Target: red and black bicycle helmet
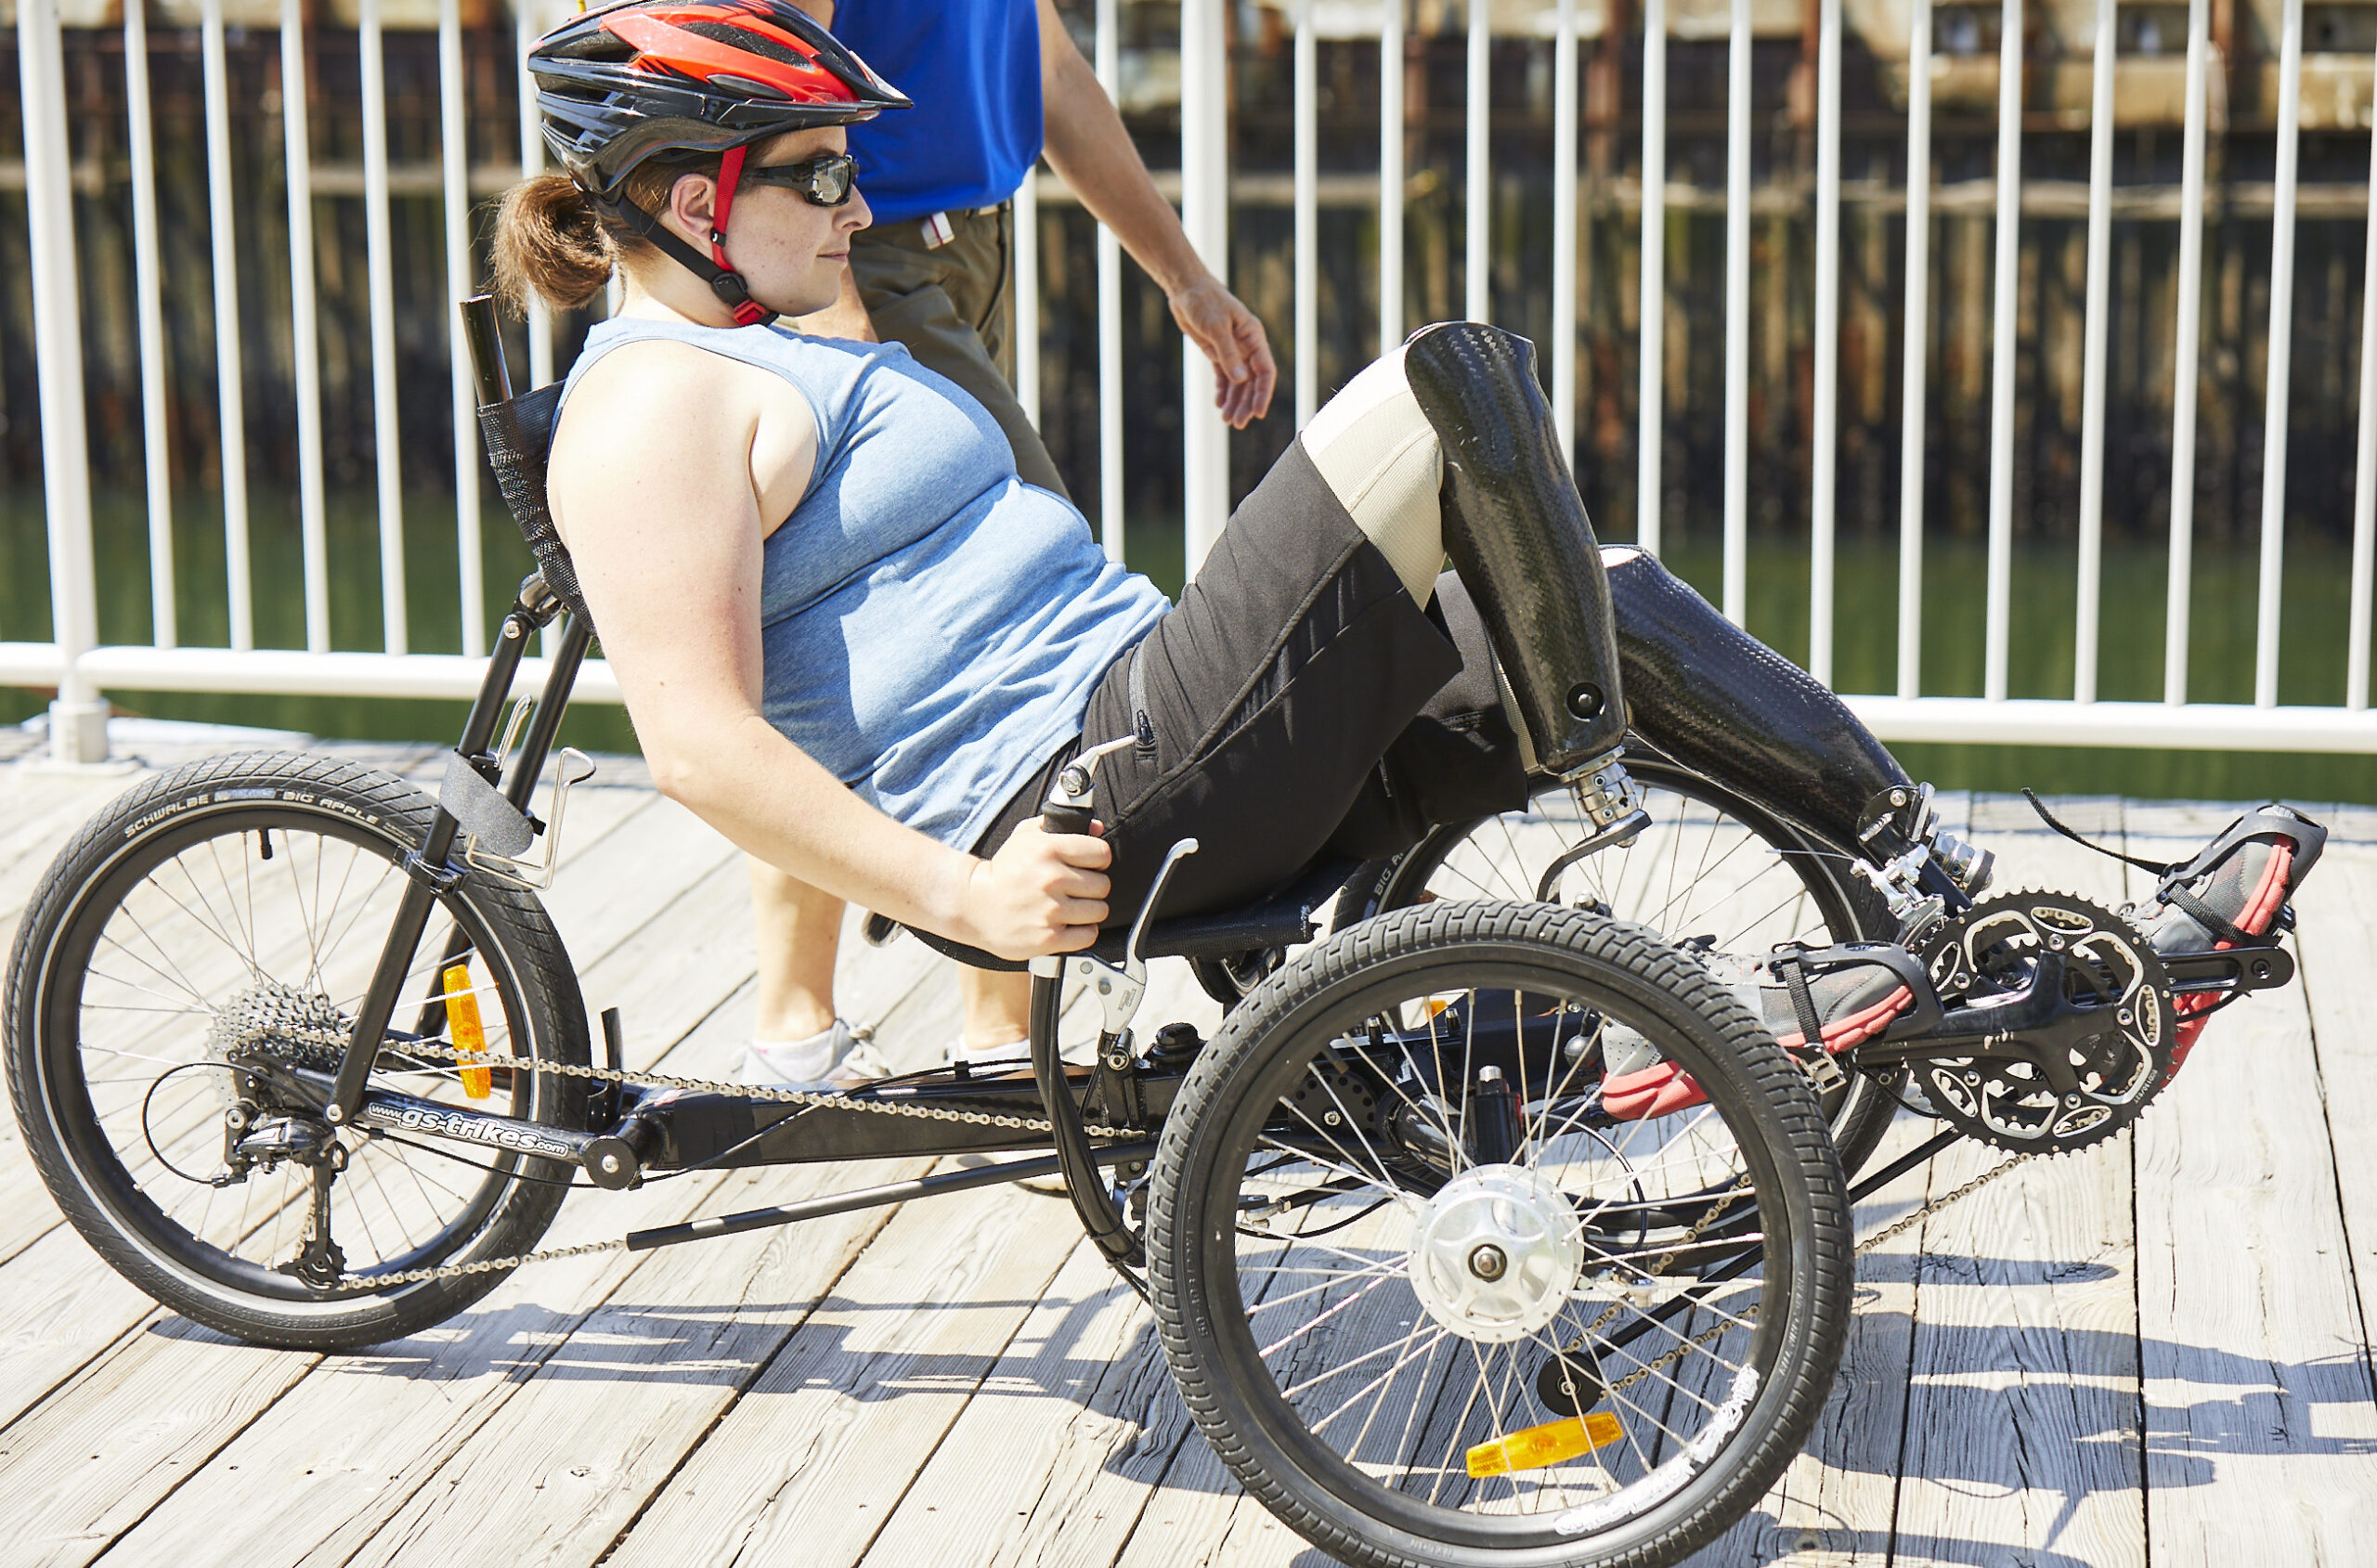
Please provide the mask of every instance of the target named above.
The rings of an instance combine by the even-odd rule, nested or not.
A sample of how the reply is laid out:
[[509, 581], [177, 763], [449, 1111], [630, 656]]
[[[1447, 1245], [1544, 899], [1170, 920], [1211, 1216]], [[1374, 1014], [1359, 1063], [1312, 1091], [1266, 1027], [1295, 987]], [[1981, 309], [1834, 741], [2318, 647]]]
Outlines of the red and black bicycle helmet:
[[[790, 0], [632, 0], [573, 19], [539, 40], [528, 58], [547, 145], [573, 179], [604, 213], [625, 222], [705, 280], [745, 325], [773, 319], [773, 314], [755, 303], [725, 257], [724, 232], [744, 156], [750, 146], [794, 130], [862, 122], [911, 102]], [[646, 159], [674, 153], [721, 155], [720, 191], [710, 256], [706, 258], [623, 196], [624, 181]]]

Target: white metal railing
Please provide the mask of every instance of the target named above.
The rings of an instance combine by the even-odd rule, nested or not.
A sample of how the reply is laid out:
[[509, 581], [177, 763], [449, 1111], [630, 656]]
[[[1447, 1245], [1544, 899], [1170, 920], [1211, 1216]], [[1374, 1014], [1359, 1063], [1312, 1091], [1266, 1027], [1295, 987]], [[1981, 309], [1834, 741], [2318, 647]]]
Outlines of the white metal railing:
[[[305, 648], [255, 648], [223, 0], [201, 0], [207, 162], [211, 178], [229, 648], [178, 645], [164, 445], [165, 381], [145, 17], [129, 4], [123, 22], [151, 581], [155, 584], [153, 642], [98, 646], [58, 0], [21, 0], [18, 9], [54, 639], [0, 644], [0, 682], [58, 687], [53, 745], [61, 758], [103, 757], [107, 688], [452, 697], [474, 690], [483, 649], [476, 426], [457, 340], [451, 386], [463, 653], [408, 652], [382, 0], [357, 0], [384, 653], [331, 653], [303, 6], [280, 0]], [[2282, 0], [2267, 395], [2253, 705], [2209, 705], [2188, 700], [2202, 213], [2210, 54], [2208, 0], [2189, 0], [2163, 702], [2099, 702], [2108, 258], [2111, 247], [2114, 0], [2096, 0], [2073, 693], [2069, 700], [2009, 699], [2018, 240], [2021, 214], [2023, 0], [2002, 0], [1983, 696], [1921, 695], [1923, 428], [1926, 417], [1927, 331], [1905, 332], [1896, 691], [1848, 700], [1887, 739], [2377, 751], [2377, 718], [2369, 711], [2372, 558], [2377, 557], [2377, 289], [2364, 319], [2345, 704], [2341, 708], [2277, 706], [2303, 0]], [[1828, 681], [1834, 674], [1838, 407], [1839, 398], [1841, 0], [1819, 0], [1810, 666]], [[1721, 604], [1737, 620], [1747, 600], [1751, 0], [1729, 0]], [[1223, 0], [1182, 0], [1183, 220], [1197, 249], [1226, 273], [1230, 192]], [[1549, 356], [1554, 413], [1572, 447], [1577, 384], [1578, 41], [1578, 0], [1552, 0], [1553, 231]], [[1644, 0], [1639, 409], [1656, 432], [1666, 404], [1667, 0]], [[1307, 420], [1327, 390], [1318, 382], [1317, 0], [1293, 0], [1293, 409]], [[1383, 344], [1405, 333], [1405, 0], [1385, 0], [1378, 20], [1378, 330]], [[1487, 0], [1468, 10], [1464, 249], [1468, 314], [1488, 309], [1492, 225]], [[1120, 252], [1102, 230], [1097, 244], [1100, 513], [1111, 554], [1123, 551], [1124, 419]], [[1928, 311], [1933, 34], [1928, 5], [1912, 6], [1909, 45], [1904, 319], [1922, 322]], [[471, 286], [460, 0], [436, 0], [446, 287], [452, 296]], [[1187, 356], [1184, 541], [1193, 565], [1217, 533], [1228, 509], [1227, 434], [1213, 408], [1207, 369]], [[1660, 549], [1661, 441], [1639, 442], [1640, 542]], [[1094, 66], [1111, 94], [1121, 86], [1119, 0], [1094, 0]], [[1018, 358], [1026, 404], [1037, 413], [1039, 292], [1021, 290]], [[1035, 279], [1037, 185], [1019, 203], [1020, 272]], [[550, 324], [539, 311], [530, 331], [529, 375], [536, 383], [555, 371]], [[521, 163], [543, 164], [529, 94], [520, 117]], [[514, 37], [525, 50], [550, 0], [523, 0]], [[581, 679], [580, 695], [616, 701], [617, 686], [598, 663]], [[2377, 209], [2369, 228], [2371, 276], [2377, 277]]]

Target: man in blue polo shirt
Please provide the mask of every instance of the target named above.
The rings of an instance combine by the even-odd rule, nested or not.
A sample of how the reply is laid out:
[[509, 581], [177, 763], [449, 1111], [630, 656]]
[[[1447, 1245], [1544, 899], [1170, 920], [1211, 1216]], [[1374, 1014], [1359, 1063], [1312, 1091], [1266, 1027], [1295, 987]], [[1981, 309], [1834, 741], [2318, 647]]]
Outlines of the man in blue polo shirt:
[[[1012, 197], [1041, 155], [1165, 292], [1176, 324], [1215, 368], [1215, 406], [1236, 429], [1266, 412], [1278, 374], [1263, 326], [1197, 256], [1170, 204], [1159, 194], [1114, 107], [1069, 35], [1051, 0], [796, 0], [914, 101], [916, 108], [849, 129], [874, 225], [854, 236], [840, 302], [795, 324], [808, 333], [903, 343], [921, 362], [962, 385], [1001, 422], [1025, 481], [1066, 495], [1064, 485], [1014, 393]], [[759, 967], [754, 1033], [744, 1073], [752, 1082], [821, 1083], [831, 1074], [863, 1076], [877, 1065], [851, 1055], [851, 1032], [833, 1006], [833, 975], [843, 915], [841, 901], [752, 861]], [[1022, 976], [963, 970], [964, 1022], [951, 1056], [979, 1062], [1012, 1058], [1028, 1030]]]
[[1234, 428], [1266, 412], [1277, 372], [1262, 324], [1205, 267], [1150, 176], [1114, 108], [1048, 0], [796, 0], [914, 100], [916, 108], [850, 129], [874, 224], [855, 237], [843, 300], [832, 310], [799, 323], [804, 330], [903, 343], [926, 364], [958, 382], [1002, 422], [1026, 481], [1067, 493], [1013, 390], [1012, 195], [1042, 155], [1165, 292], [1177, 325], [1215, 367], [1217, 407]]

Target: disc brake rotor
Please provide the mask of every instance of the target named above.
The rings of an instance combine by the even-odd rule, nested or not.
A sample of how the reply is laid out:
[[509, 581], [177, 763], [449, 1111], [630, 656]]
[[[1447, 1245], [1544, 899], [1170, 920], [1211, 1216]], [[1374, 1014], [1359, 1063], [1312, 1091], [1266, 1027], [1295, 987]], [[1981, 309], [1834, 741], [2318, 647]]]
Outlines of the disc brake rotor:
[[2176, 1026], [2164, 967], [2141, 934], [2120, 915], [2064, 893], [2020, 891], [1983, 901], [1955, 920], [1929, 953], [1929, 973], [1946, 1005], [1982, 1014], [2003, 1008], [2007, 1025], [1991, 1045], [2014, 1053], [1934, 1057], [1916, 1064], [1912, 1079], [1936, 1115], [1967, 1134], [2006, 1149], [2061, 1153], [2109, 1138], [2136, 1119], [2168, 1078]]

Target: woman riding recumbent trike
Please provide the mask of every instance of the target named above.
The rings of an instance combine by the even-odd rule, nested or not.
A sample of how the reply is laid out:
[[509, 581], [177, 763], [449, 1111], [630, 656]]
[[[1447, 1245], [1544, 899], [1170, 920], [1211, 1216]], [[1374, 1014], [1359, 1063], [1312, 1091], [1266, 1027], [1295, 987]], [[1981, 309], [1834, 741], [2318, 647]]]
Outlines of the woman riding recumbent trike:
[[[52, 869], [16, 939], [5, 1007], [10, 1083], [29, 1147], [61, 1208], [110, 1264], [174, 1310], [252, 1341], [327, 1351], [374, 1343], [445, 1320], [527, 1262], [568, 1188], [619, 1189], [695, 1170], [895, 1156], [988, 1156], [916, 1180], [626, 1236], [643, 1249], [998, 1182], [1059, 1173], [1094, 1244], [1150, 1301], [1186, 1405], [1247, 1489], [1323, 1549], [1365, 1562], [1672, 1561], [1738, 1518], [1799, 1446], [1830, 1384], [1850, 1309], [1847, 1181], [1902, 1097], [1961, 1133], [2026, 1150], [2075, 1147], [2125, 1125], [2163, 1084], [2210, 1005], [2292, 976], [2271, 936], [2323, 836], [2280, 807], [2246, 818], [2126, 916], [2047, 893], [1983, 900], [1988, 858], [1939, 832], [1928, 796], [1827, 692], [1726, 623], [1648, 556], [1596, 546], [1521, 339], [1469, 324], [1426, 329], [1332, 398], [1240, 509], [1177, 606], [1104, 559], [1070, 507], [1020, 483], [994, 422], [898, 350], [803, 338], [765, 322], [831, 296], [837, 245], [864, 217], [839, 127], [904, 102], [783, 0], [684, 8], [641, 0], [565, 23], [531, 56], [561, 175], [521, 188], [499, 220], [498, 251], [561, 305], [621, 265], [626, 305], [591, 335], [567, 384], [511, 397], [488, 305], [467, 308], [489, 460], [540, 564], [513, 604], [435, 801], [398, 780], [321, 757], [224, 758], [143, 783], [79, 835]], [[576, 974], [536, 894], [560, 852], [570, 755], [539, 821], [530, 810], [595, 620], [657, 777], [733, 839], [986, 965], [1031, 963], [1030, 1059], [831, 1087], [718, 1083], [630, 1069], [615, 1013], [598, 1063]], [[1230, 1009], [1214, 1037], [1140, 1012], [1148, 957], [1182, 955]], [[1059, 1050], [1064, 983], [1084, 988], [1098, 1028], [1084, 1069]], [[503, 714], [531, 632], [555, 628], [536, 698]]]
[[[2224, 834], [2132, 920], [2049, 894], [1977, 901], [1987, 858], [1937, 831], [1927, 800], [1825, 693], [1733, 630], [1648, 559], [1611, 552], [1619, 662], [1596, 671], [1636, 719], [1627, 762], [1524, 773], [1513, 810], [1434, 823], [1417, 845], [1363, 865], [1329, 860], [1243, 907], [1166, 920], [1160, 875], [1137, 920], [1057, 964], [1095, 997], [1099, 1036], [1089, 1071], [1067, 1073], [1055, 1047], [1059, 975], [1037, 974], [1031, 1070], [949, 1069], [841, 1094], [760, 1090], [625, 1071], [616, 1014], [595, 1067], [576, 981], [519, 858], [540, 830], [557, 857], [569, 759], [539, 823], [526, 811], [590, 633], [569, 616], [543, 693], [497, 734], [526, 633], [564, 614], [544, 579], [526, 584], [436, 804], [398, 781], [323, 758], [227, 758], [148, 782], [85, 830], [53, 870], [19, 940], [8, 991], [8, 1064], [29, 1144], [63, 1208], [109, 1261], [175, 1310], [257, 1342], [336, 1349], [398, 1336], [462, 1310], [529, 1254], [568, 1186], [617, 1188], [694, 1169], [925, 1153], [1010, 1155], [917, 1181], [628, 1237], [643, 1248], [1060, 1170], [1097, 1243], [1150, 1297], [1183, 1397], [1240, 1479], [1312, 1539], [1355, 1561], [1576, 1562], [1688, 1552], [1747, 1509], [1797, 1448], [1828, 1387], [1849, 1304], [1847, 1198], [1826, 1123], [1856, 1164], [1899, 1097], [2009, 1148], [2070, 1147], [2126, 1123], [2175, 1068], [2208, 1001], [2286, 978], [2286, 953], [2262, 940], [2319, 848], [2320, 830], [2277, 809]], [[1134, 1017], [1147, 956], [1184, 954], [1233, 1006], [1217, 1036]], [[538, 406], [489, 395], [490, 432], [514, 500], [535, 486]], [[1057, 770], [1046, 818], [1093, 809], [1097, 758]], [[1333, 895], [1335, 934], [1305, 943]]]

